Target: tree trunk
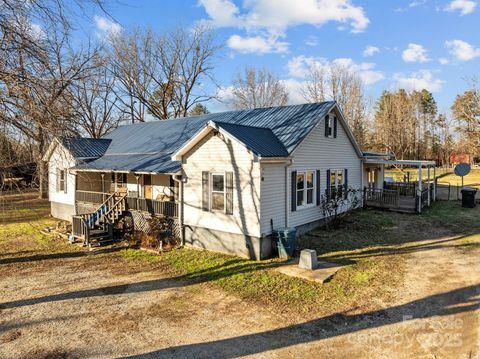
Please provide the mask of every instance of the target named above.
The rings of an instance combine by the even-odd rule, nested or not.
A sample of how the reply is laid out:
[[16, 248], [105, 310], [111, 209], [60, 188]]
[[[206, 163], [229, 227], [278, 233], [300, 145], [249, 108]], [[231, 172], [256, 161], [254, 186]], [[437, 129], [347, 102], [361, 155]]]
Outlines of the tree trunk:
[[39, 127], [38, 134], [38, 152], [36, 158], [37, 168], [37, 172], [39, 183], [38, 199], [46, 199], [47, 197], [48, 179], [46, 167], [46, 163], [43, 160], [43, 156], [45, 153], [45, 140], [43, 130]]

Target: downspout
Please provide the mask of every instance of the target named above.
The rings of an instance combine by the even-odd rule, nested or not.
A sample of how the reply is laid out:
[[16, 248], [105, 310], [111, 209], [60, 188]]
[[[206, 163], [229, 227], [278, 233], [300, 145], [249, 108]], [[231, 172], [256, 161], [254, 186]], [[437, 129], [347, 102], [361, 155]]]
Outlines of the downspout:
[[[184, 189], [183, 174], [183, 170], [181, 175], [175, 175], [171, 176], [174, 181], [179, 183], [179, 188], [180, 192], [179, 197], [180, 202], [179, 211], [179, 215], [181, 234], [181, 245], [184, 246], [185, 244], [185, 236], [184, 215]], [[179, 178], [176, 177], [178, 176]]]
[[289, 196], [288, 191], [288, 168], [293, 164], [293, 160], [291, 158], [285, 166], [285, 227], [289, 227], [289, 211], [288, 200]]

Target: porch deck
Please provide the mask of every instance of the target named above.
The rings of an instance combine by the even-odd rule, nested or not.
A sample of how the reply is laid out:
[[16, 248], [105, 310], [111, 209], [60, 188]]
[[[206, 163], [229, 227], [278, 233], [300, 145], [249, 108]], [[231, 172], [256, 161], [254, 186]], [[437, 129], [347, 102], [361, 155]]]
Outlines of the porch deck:
[[421, 194], [417, 194], [418, 188], [415, 183], [396, 183], [386, 185], [384, 189], [378, 189], [364, 188], [364, 206], [388, 209], [394, 211], [412, 213], [421, 212], [422, 209], [430, 205], [430, 202], [434, 201], [434, 187], [430, 185], [430, 192], [427, 185], [422, 189]]

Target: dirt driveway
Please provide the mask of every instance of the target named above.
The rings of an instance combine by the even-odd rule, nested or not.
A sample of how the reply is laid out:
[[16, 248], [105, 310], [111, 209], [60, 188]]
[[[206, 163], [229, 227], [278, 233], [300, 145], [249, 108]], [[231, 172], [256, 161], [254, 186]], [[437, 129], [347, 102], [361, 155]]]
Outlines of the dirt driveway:
[[393, 303], [384, 304], [385, 308], [367, 313], [355, 312], [332, 315], [305, 322], [295, 322], [251, 303], [247, 303], [205, 284], [189, 285], [180, 281], [166, 278], [161, 267], [130, 264], [101, 255], [55, 254], [38, 257], [21, 256], [0, 260], [0, 358], [134, 357], [229, 358], [248, 356], [257, 357], [371, 357], [479, 358], [480, 268], [478, 247], [468, 250], [456, 246], [465, 240], [448, 237], [421, 243], [407, 258], [407, 279], [401, 296]]

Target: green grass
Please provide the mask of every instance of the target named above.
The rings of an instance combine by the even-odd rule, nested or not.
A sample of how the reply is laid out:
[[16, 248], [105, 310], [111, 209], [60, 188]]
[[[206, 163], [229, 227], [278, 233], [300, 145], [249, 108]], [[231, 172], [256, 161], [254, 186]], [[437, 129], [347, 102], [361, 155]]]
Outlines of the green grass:
[[[464, 178], [464, 186], [466, 186], [480, 188], [480, 169], [472, 169], [470, 173], [466, 176]], [[462, 185], [462, 181], [461, 177], [457, 176], [454, 174], [450, 174], [438, 180], [438, 183], [443, 185], [445, 184], [449, 184], [455, 186], [460, 186]]]
[[[410, 181], [414, 182], [418, 181], [418, 168], [404, 168], [403, 170], [399, 168], [391, 168], [385, 170], [385, 177], [392, 177], [397, 182], [403, 182], [406, 175], [409, 174]], [[449, 168], [437, 167], [435, 175], [438, 177], [442, 178], [448, 174], [453, 172], [453, 169]], [[422, 170], [422, 179], [427, 181], [428, 175], [428, 171], [424, 167]], [[433, 168], [430, 171], [430, 178], [433, 179]]]
[[[379, 301], [388, 301], [402, 284], [405, 267], [405, 255], [428, 240], [439, 238], [447, 234], [463, 236], [459, 241], [458, 248], [462, 250], [476, 250], [480, 242], [480, 207], [473, 209], [463, 209], [458, 202], [438, 202], [420, 215], [407, 215], [370, 209], [357, 211], [348, 216], [340, 228], [333, 230], [318, 229], [298, 238], [299, 248], [311, 248], [316, 250], [320, 259], [345, 264], [328, 283], [321, 284], [287, 276], [276, 271], [277, 267], [283, 264], [282, 260], [253, 261], [218, 253], [188, 248], [177, 249], [158, 255], [135, 249], [125, 249], [85, 257], [85, 263], [94, 258], [105, 263], [123, 261], [122, 268], [133, 267], [140, 271], [161, 270], [173, 279], [192, 285], [211, 285], [244, 299], [292, 316], [300, 315], [305, 318], [351, 310], [370, 309]], [[26, 251], [36, 254], [81, 251], [81, 247], [66, 244], [66, 240], [61, 240], [38, 233], [41, 229], [56, 222], [47, 218], [38, 218], [34, 221], [17, 222], [0, 225], [0, 259], [6, 252], [11, 257]]]

